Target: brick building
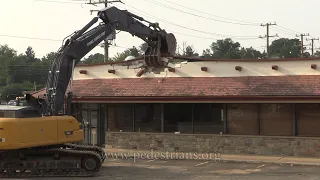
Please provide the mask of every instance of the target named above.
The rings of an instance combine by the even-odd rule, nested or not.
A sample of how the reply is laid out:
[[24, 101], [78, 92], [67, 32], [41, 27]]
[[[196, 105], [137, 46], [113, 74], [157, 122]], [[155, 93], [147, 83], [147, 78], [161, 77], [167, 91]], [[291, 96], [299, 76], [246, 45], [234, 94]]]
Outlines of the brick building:
[[[79, 120], [84, 119], [90, 124], [86, 130], [86, 136], [85, 143], [107, 145], [114, 147], [162, 150], [168, 151], [207, 152], [216, 152], [234, 154], [292, 155], [297, 156], [320, 156], [320, 103], [320, 72], [318, 68], [320, 64], [320, 59], [227, 60], [219, 60], [197, 61], [191, 60], [169, 65], [171, 68], [142, 73], [139, 64], [112, 64], [78, 65], [75, 70], [73, 85], [74, 96], [73, 101], [74, 112]], [[41, 95], [44, 91], [34, 93], [35, 96]]]

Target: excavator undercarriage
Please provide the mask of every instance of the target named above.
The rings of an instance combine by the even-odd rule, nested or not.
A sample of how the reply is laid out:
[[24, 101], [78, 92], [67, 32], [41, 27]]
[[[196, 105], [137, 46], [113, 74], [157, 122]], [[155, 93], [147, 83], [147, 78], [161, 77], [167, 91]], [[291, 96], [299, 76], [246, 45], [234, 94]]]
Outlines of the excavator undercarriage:
[[106, 157], [105, 153], [102, 148], [98, 147], [82, 145], [72, 144], [63, 144], [65, 145], [58, 146], [24, 149], [5, 151], [0, 152], [0, 178], [15, 178], [38, 177], [87, 177], [96, 175], [99, 172]]

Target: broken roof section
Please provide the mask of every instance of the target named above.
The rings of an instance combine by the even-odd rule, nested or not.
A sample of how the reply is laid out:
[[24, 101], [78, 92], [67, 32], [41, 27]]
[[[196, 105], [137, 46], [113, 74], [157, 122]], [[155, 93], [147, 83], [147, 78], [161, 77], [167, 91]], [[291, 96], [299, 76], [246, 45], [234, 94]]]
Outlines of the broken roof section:
[[[119, 64], [81, 65], [76, 67], [73, 84], [74, 99], [81, 100], [98, 101], [127, 101], [128, 99], [145, 101], [166, 100], [187, 100], [215, 101], [219, 100], [223, 101], [236, 99], [243, 101], [257, 101], [262, 98], [287, 98], [286, 99], [294, 97], [302, 100], [320, 100], [320, 72], [318, 68], [320, 64], [320, 59], [262, 60], [219, 60], [188, 62], [169, 64], [169, 68], [160, 70], [154, 69], [143, 72], [140, 76], [136, 76], [143, 69], [137, 65]], [[34, 96], [42, 95], [45, 91], [39, 91]]]

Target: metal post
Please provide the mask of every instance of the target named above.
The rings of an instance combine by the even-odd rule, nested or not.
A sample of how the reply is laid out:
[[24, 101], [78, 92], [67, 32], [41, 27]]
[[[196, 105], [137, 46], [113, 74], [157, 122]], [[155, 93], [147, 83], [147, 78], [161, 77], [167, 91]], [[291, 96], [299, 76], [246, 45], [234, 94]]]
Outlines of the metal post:
[[161, 104], [161, 132], [163, 133], [165, 131], [165, 127], [163, 126], [165, 126], [164, 119], [164, 104]]
[[192, 111], [191, 112], [192, 116], [191, 114], [192, 118], [191, 116], [192, 120], [192, 133], [193, 135], [195, 131], [193, 130], [195, 129], [194, 126], [195, 121], [194, 123], [195, 109], [195, 105], [193, 102], [192, 107]]
[[293, 128], [293, 136], [298, 136], [297, 127], [297, 115], [296, 112], [297, 114], [296, 108], [297, 110], [296, 105], [294, 102], [292, 105], [292, 114]]

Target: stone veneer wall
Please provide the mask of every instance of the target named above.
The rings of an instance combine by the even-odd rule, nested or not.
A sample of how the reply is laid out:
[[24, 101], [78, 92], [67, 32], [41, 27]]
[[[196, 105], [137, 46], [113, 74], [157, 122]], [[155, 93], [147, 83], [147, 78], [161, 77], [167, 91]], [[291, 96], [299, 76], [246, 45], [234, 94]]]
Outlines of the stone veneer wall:
[[187, 134], [145, 133], [110, 132], [106, 132], [106, 145], [112, 148], [137, 149], [143, 150], [166, 151], [172, 152], [175, 151], [186, 152], [209, 153], [218, 152], [222, 154], [264, 155], [283, 156], [319, 157], [320, 157], [320, 138], [298, 137], [278, 137], [256, 136], [242, 136], [220, 135]]

